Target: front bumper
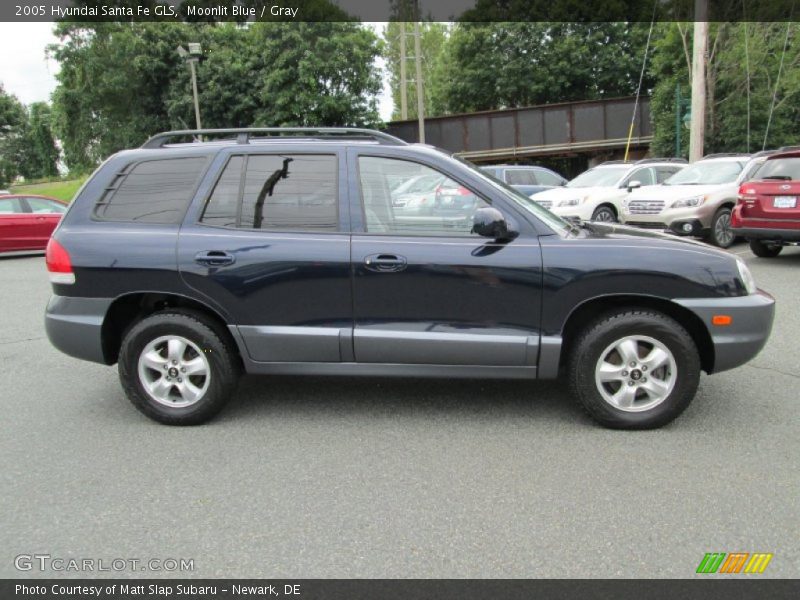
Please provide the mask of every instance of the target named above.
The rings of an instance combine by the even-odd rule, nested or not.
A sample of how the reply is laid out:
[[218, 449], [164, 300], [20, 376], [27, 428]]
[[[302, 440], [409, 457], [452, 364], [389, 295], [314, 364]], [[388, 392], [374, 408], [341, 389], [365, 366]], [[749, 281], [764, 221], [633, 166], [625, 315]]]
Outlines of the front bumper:
[[[710, 334], [714, 350], [714, 363], [712, 372], [716, 373], [740, 366], [751, 360], [761, 351], [770, 335], [774, 317], [775, 301], [773, 297], [760, 289], [757, 293], [746, 296], [727, 298], [706, 298], [678, 299], [674, 301], [690, 310], [702, 320]], [[728, 315], [732, 318], [729, 326], [716, 326], [711, 323], [713, 315]]]
[[102, 341], [102, 327], [105, 316], [113, 299], [72, 297], [53, 295], [48, 304], [45, 315], [45, 329], [50, 342], [59, 350], [70, 356], [84, 360], [106, 364]]
[[666, 208], [657, 213], [647, 214], [630, 214], [626, 208], [623, 212], [623, 222], [635, 226], [642, 222], [651, 225], [657, 223], [663, 224], [663, 228], [678, 233], [676, 228], [684, 223], [691, 223], [694, 229], [693, 233], [684, 232], [683, 235], [699, 235], [704, 230], [709, 228], [715, 211], [715, 206], [708, 202], [698, 207], [672, 208]]

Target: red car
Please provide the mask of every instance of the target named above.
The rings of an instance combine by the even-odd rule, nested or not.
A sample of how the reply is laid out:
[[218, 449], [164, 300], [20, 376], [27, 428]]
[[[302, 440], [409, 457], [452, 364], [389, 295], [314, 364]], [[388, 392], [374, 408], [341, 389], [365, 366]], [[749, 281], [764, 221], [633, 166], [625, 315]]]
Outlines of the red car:
[[752, 252], [759, 257], [776, 257], [782, 250], [783, 246], [800, 244], [800, 151], [795, 150], [790, 152], [781, 152], [768, 157], [751, 180], [741, 185], [739, 191], [738, 202], [731, 216], [731, 228], [734, 234], [745, 237], [749, 241]]
[[67, 209], [67, 204], [59, 200], [43, 196], [27, 195], [0, 195], [0, 252], [16, 252], [44, 250], [54, 229]]

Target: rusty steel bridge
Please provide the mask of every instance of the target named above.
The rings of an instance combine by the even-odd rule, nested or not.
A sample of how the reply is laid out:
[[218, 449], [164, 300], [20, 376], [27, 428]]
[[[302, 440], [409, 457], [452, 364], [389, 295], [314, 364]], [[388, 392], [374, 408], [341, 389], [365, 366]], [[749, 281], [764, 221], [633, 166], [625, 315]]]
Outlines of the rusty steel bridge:
[[[626, 146], [635, 102], [634, 97], [560, 103], [425, 118], [425, 141], [476, 162], [494, 162], [536, 157], [569, 157], [582, 156], [591, 159], [598, 156], [621, 156]], [[640, 98], [631, 139], [631, 155], [638, 158], [646, 152], [653, 138], [648, 98]], [[418, 124], [416, 119], [389, 122], [385, 131], [409, 142], [418, 142]]]

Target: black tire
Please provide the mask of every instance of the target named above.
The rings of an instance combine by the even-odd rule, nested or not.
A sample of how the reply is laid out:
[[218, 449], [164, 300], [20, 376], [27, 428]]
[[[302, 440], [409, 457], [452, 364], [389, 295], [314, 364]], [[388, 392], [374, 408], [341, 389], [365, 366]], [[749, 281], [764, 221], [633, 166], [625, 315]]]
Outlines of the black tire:
[[593, 221], [608, 222], [618, 222], [617, 214], [613, 208], [607, 205], [601, 205], [594, 210], [591, 220]]
[[[682, 413], [692, 400], [698, 387], [701, 365], [698, 350], [690, 335], [681, 325], [671, 318], [657, 311], [630, 309], [605, 314], [585, 328], [572, 345], [568, 365], [568, 378], [571, 391], [588, 414], [596, 421], [606, 427], [617, 429], [651, 429], [660, 427], [672, 421]], [[671, 354], [675, 365], [674, 384], [670, 393], [658, 404], [649, 409], [636, 412], [621, 409], [605, 399], [595, 379], [595, 371], [603, 354], [609, 346], [628, 336], [642, 336], [654, 339], [667, 348]], [[619, 389], [627, 383], [622, 381]], [[640, 370], [637, 377], [643, 376]]]
[[[222, 329], [201, 314], [188, 311], [169, 311], [154, 314], [138, 322], [128, 330], [122, 342], [118, 364], [119, 377], [126, 395], [136, 408], [149, 417], [161, 423], [171, 425], [196, 425], [208, 421], [222, 409], [234, 393], [240, 373], [238, 355]], [[139, 372], [139, 359], [146, 347], [153, 342], [165, 336], [178, 336], [190, 342], [202, 351], [206, 361], [208, 376], [208, 383], [205, 390], [193, 404], [179, 407], [166, 405], [157, 401], [146, 390]], [[193, 356], [191, 346], [185, 356]], [[173, 387], [171, 393], [177, 393]], [[188, 383], [190, 376], [185, 376]]]
[[757, 256], [763, 258], [773, 258], [779, 255], [783, 249], [782, 244], [768, 244], [760, 240], [750, 240], [749, 245], [752, 252]]
[[731, 219], [731, 208], [723, 207], [718, 210], [712, 219], [708, 236], [709, 241], [714, 245], [721, 248], [728, 248], [733, 245], [736, 237], [732, 232], [730, 227]]

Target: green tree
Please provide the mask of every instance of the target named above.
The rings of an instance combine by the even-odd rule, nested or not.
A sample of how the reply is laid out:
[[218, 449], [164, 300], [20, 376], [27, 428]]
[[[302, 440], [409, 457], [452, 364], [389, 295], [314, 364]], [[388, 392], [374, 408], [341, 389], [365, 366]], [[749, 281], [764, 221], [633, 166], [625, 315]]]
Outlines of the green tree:
[[152, 133], [169, 128], [170, 123], [164, 108], [164, 99], [175, 71], [182, 66], [175, 50], [191, 27], [168, 23], [149, 24], [145, 23], [62, 23], [55, 26], [62, 43], [51, 47], [51, 53], [61, 66], [57, 79], [59, 84], [54, 94], [54, 124], [58, 138], [62, 140], [66, 162], [70, 169], [85, 170], [119, 149], [138, 145]]
[[262, 71], [253, 83], [258, 95], [258, 106], [255, 119], [256, 124], [265, 126], [298, 125], [377, 126], [380, 122], [377, 105], [377, 97], [383, 86], [375, 62], [381, 51], [381, 42], [372, 31], [352, 22], [293, 22], [289, 23], [255, 23], [248, 32], [252, 37], [249, 41], [258, 51], [257, 60], [261, 61]]
[[53, 106], [55, 131], [63, 146], [65, 161], [70, 169], [85, 170], [117, 150], [138, 145], [154, 132], [195, 126], [189, 70], [176, 51], [177, 46], [200, 41], [205, 55], [197, 67], [201, 116], [204, 127], [234, 127], [260, 125], [373, 125], [379, 122], [376, 98], [381, 89], [380, 75], [374, 63], [380, 52], [380, 41], [373, 32], [354, 22], [326, 22], [256, 23], [248, 27], [230, 23], [61, 23], [55, 28], [62, 41], [49, 50], [61, 65]]
[[[454, 29], [446, 45], [440, 68], [442, 79], [441, 102], [449, 113], [514, 107], [563, 101], [594, 99], [631, 95], [636, 91], [643, 60], [648, 25], [634, 23], [502, 22], [498, 23], [460, 23]], [[646, 79], [645, 88], [651, 83]]]
[[52, 128], [52, 115], [51, 108], [46, 102], [35, 102], [28, 107], [28, 117], [22, 136], [23, 147], [22, 152], [23, 160], [19, 166], [20, 174], [27, 179], [58, 176], [58, 168], [59, 152], [54, 139]]
[[[775, 100], [765, 148], [795, 143], [800, 133], [800, 109], [796, 103], [800, 86], [800, 49], [793, 24], [789, 24], [789, 38], [785, 56], [783, 50], [786, 32], [786, 23], [715, 23], [710, 25], [708, 54], [706, 62], [706, 90], [707, 100], [705, 152], [742, 152], [759, 150], [763, 147], [774, 94]], [[665, 23], [659, 25], [659, 34], [655, 40], [651, 73], [657, 82], [652, 93], [651, 108], [654, 130], [653, 154], [673, 155], [675, 146], [675, 88], [679, 83], [684, 97], [690, 96], [692, 29], [691, 23]], [[688, 157], [688, 135], [683, 135], [682, 154]], [[749, 111], [748, 106], [748, 69], [749, 75]], [[783, 67], [779, 66], [783, 55]]]
[[20, 174], [20, 166], [24, 159], [22, 152], [24, 146], [22, 140], [27, 124], [27, 114], [24, 107], [17, 97], [5, 91], [1, 82], [0, 85], [0, 186], [6, 186]]

